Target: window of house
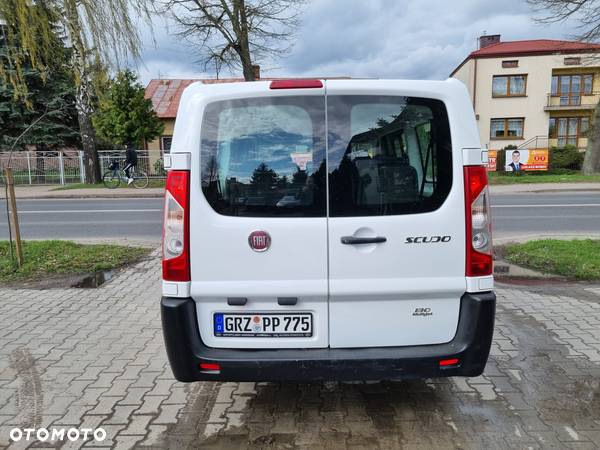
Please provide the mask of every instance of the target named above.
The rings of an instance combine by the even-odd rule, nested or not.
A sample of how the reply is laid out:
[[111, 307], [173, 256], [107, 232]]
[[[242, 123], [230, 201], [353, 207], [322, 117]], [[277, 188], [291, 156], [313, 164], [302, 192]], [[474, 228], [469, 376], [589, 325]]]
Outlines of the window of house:
[[580, 136], [585, 137], [586, 137], [590, 127], [590, 118], [588, 117], [583, 117], [581, 118], [580, 119], [579, 132]]
[[590, 117], [553, 117], [549, 119], [549, 137], [558, 140], [557, 146], [561, 147], [565, 145], [578, 145], [578, 138], [585, 137], [589, 129]]
[[580, 65], [581, 63], [581, 58], [579, 57], [565, 57], [564, 60], [564, 65]]
[[560, 106], [576, 106], [581, 104], [581, 95], [592, 95], [593, 79], [593, 74], [574, 74], [572, 75], [556, 75], [552, 77], [551, 84], [551, 95], [553, 96], [560, 97]]
[[526, 95], [526, 83], [527, 75], [512, 75], [510, 76], [494, 76], [492, 84], [492, 93], [493, 97], [522, 96]]
[[502, 67], [505, 68], [514, 68], [518, 67], [518, 60], [505, 60], [503, 61], [502, 62]]
[[524, 118], [495, 118], [491, 119], [490, 130], [490, 139], [519, 139], [523, 137], [524, 122]]
[[172, 136], [168, 135], [165, 135], [160, 137], [160, 147], [164, 154], [166, 154], [170, 153], [172, 141]]

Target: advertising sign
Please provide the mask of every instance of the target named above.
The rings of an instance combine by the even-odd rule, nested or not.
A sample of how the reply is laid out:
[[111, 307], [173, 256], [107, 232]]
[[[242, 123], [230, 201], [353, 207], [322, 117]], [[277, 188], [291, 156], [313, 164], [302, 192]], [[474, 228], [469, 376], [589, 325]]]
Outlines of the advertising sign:
[[548, 166], [549, 158], [547, 149], [538, 149], [534, 150], [520, 149], [515, 150], [505, 150], [505, 171], [509, 172], [524, 171], [548, 171]]
[[497, 150], [488, 150], [488, 162], [487, 167], [488, 171], [496, 171], [497, 169]]

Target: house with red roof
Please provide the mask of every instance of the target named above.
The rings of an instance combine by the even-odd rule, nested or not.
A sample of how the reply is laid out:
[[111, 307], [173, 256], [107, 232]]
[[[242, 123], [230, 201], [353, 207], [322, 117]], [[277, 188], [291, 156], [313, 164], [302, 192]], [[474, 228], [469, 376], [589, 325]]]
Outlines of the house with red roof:
[[464, 82], [471, 96], [483, 145], [491, 150], [501, 149], [510, 144], [521, 148], [538, 149], [571, 144], [583, 151], [587, 144], [586, 132], [589, 128], [593, 110], [600, 100], [600, 44], [555, 40], [536, 40], [502, 41], [500, 35], [488, 35], [479, 37], [479, 48], [468, 55], [450, 75]]
[[[202, 79], [152, 79], [147, 86], [145, 90], [145, 98], [150, 99], [153, 105], [153, 108], [158, 116], [163, 122], [165, 126], [162, 136], [154, 141], [145, 143], [145, 149], [150, 151], [152, 163], [170, 150], [175, 122], [179, 105], [183, 91], [192, 83], [197, 82], [208, 84], [240, 82], [244, 82], [243, 78], [216, 78]], [[279, 78], [264, 78], [260, 76], [260, 66], [254, 66], [254, 74], [255, 78], [264, 81], [274, 80]], [[326, 77], [330, 79], [341, 79], [350, 77]]]
[[201, 82], [205, 84], [239, 82], [244, 81], [244, 78], [226, 78], [222, 79], [152, 79], [147, 86], [145, 90], [145, 97], [152, 101], [154, 111], [164, 124], [164, 128], [163, 135], [156, 140], [145, 144], [145, 148], [153, 153], [160, 152], [160, 156], [170, 151], [171, 144], [175, 121], [179, 104], [183, 91], [191, 84], [195, 82]]

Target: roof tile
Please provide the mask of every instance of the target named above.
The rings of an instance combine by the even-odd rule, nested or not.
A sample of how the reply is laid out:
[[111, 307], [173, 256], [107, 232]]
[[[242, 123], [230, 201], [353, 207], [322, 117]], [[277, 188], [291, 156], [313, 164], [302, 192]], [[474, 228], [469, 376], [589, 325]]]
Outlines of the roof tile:
[[539, 39], [541, 40], [527, 40], [499, 42], [475, 51], [470, 54], [471, 57], [478, 57], [506, 55], [513, 55], [536, 53], [554, 53], [579, 52], [592, 51], [590, 52], [600, 51], [600, 44], [587, 43], [571, 41], [551, 40]]

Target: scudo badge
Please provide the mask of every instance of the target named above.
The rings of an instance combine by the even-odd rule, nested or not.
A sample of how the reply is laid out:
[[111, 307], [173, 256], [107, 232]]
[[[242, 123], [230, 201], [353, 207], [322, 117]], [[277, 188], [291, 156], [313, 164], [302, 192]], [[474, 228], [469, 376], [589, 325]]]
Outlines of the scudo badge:
[[249, 235], [248, 240], [249, 245], [251, 249], [257, 252], [263, 252], [269, 249], [271, 242], [271, 238], [269, 234], [265, 231], [254, 231]]

